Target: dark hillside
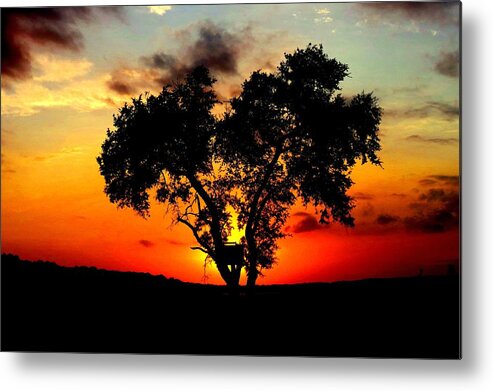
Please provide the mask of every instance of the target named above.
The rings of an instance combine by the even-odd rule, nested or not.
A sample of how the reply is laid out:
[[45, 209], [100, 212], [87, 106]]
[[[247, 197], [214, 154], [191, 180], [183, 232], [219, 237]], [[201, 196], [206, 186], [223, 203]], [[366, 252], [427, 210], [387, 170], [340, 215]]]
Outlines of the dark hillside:
[[225, 287], [186, 283], [173, 279], [141, 273], [124, 273], [84, 267], [66, 268], [47, 262], [28, 262], [11, 255], [2, 255], [1, 263], [2, 323], [1, 346], [3, 351], [53, 351], [218, 354], [393, 357], [458, 358], [460, 354], [459, 278], [455, 276], [363, 280], [354, 282], [261, 286], [251, 296], [242, 291], [232, 295]]

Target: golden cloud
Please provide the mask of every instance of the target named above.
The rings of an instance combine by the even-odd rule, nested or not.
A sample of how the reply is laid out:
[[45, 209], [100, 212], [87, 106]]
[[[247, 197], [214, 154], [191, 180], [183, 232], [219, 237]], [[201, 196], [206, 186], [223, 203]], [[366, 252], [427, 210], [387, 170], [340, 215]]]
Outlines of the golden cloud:
[[57, 88], [49, 88], [39, 81], [33, 81], [18, 83], [15, 88], [15, 92], [7, 92], [3, 89], [1, 94], [2, 102], [2, 115], [13, 116], [28, 116], [33, 115], [45, 109], [54, 108], [64, 108], [69, 107], [77, 111], [86, 112], [98, 109], [106, 108], [110, 105], [111, 99], [105, 86], [105, 82], [109, 79], [109, 75], [100, 75], [95, 78], [86, 80], [68, 82]]
[[40, 55], [36, 57], [34, 66], [37, 71], [38, 75], [32, 79], [37, 82], [65, 82], [85, 75], [93, 68], [93, 63], [85, 59], [75, 60], [58, 58], [53, 56], [45, 55]]

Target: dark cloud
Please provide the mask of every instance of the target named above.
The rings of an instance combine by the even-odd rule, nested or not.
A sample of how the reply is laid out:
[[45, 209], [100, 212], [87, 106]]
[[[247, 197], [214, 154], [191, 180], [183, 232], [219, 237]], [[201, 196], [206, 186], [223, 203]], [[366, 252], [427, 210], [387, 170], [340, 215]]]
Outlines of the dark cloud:
[[175, 68], [178, 64], [178, 60], [173, 56], [162, 52], [158, 52], [150, 56], [145, 56], [140, 59], [147, 66], [153, 68], [157, 68], [167, 70]]
[[144, 247], [149, 248], [153, 247], [156, 244], [153, 242], [148, 240], [142, 239], [137, 242]]
[[370, 194], [361, 192], [357, 192], [352, 195], [352, 198], [359, 200], [373, 200], [374, 198], [374, 196]]
[[405, 198], [409, 195], [402, 193], [392, 193], [391, 195], [392, 197], [401, 198]]
[[454, 51], [450, 52], [441, 52], [440, 56], [434, 65], [434, 70], [440, 74], [449, 77], [455, 78], [459, 76], [460, 66], [460, 58], [459, 51]]
[[445, 195], [445, 190], [443, 189], [437, 188], [433, 188], [428, 190], [428, 192], [419, 196], [419, 200], [430, 202], [437, 201], [439, 201], [443, 199]]
[[458, 139], [454, 138], [429, 138], [423, 137], [419, 135], [412, 135], [408, 137], [407, 136], [406, 140], [411, 141], [429, 143], [443, 145], [451, 145], [456, 144], [458, 143]]
[[432, 188], [419, 196], [419, 201], [409, 205], [414, 212], [412, 216], [405, 218], [404, 222], [407, 229], [415, 231], [427, 232], [431, 233], [448, 231], [459, 228], [460, 208], [459, 194], [458, 190], [450, 190], [442, 188]]
[[421, 185], [434, 187], [426, 188], [424, 192], [419, 192], [416, 196], [394, 193], [399, 197], [403, 196], [412, 198], [413, 202], [409, 203], [407, 208], [396, 214], [383, 213], [381, 212], [377, 214], [375, 219], [365, 225], [365, 224], [357, 226], [356, 232], [363, 234], [386, 234], [399, 229], [415, 232], [433, 233], [444, 232], [458, 229], [460, 217], [460, 197], [457, 176], [441, 175], [430, 175], [419, 181]]
[[397, 222], [401, 219], [397, 216], [388, 214], [380, 214], [375, 221], [377, 224], [382, 225], [389, 225]]
[[229, 33], [224, 29], [210, 22], [206, 22], [200, 27], [197, 41], [187, 49], [187, 56], [192, 67], [202, 65], [207, 67], [213, 71], [228, 74], [236, 74], [239, 55], [247, 43], [245, 40], [251, 38], [249, 27], [235, 34]]
[[55, 8], [3, 8], [1, 14], [1, 42], [2, 76], [10, 80], [17, 80], [26, 79], [32, 76], [32, 51], [34, 47], [41, 47], [53, 50], [78, 51], [83, 48], [84, 42], [83, 35], [80, 29], [79, 23], [92, 23], [106, 16], [122, 18], [122, 8], [116, 7], [59, 7]]
[[[194, 30], [186, 29], [175, 33], [180, 40], [184, 41], [179, 53], [174, 54], [161, 51], [140, 58], [140, 62], [145, 68], [148, 75], [153, 74], [152, 80], [155, 85], [160, 87], [181, 79], [189, 72], [197, 66], [206, 66], [214, 76], [223, 75], [238, 75], [238, 63], [241, 56], [252, 43], [254, 39], [250, 27], [231, 32], [209, 21], [194, 26]], [[108, 84], [109, 88], [122, 95], [128, 95], [134, 93], [137, 87], [131, 84], [125, 76], [117, 69], [112, 75], [112, 79]]]
[[445, 210], [437, 210], [425, 215], [416, 215], [405, 219], [406, 228], [412, 231], [417, 231], [429, 233], [435, 233], [444, 232], [449, 230], [453, 228], [458, 228], [459, 221], [456, 216]]
[[286, 227], [285, 231], [292, 233], [300, 233], [313, 231], [323, 229], [328, 226], [320, 224], [315, 216], [310, 213], [304, 212], [298, 212], [291, 215], [291, 216], [299, 218], [295, 224]]
[[453, 175], [454, 176], [448, 175], [431, 175], [428, 177], [446, 184], [457, 185], [459, 184], [459, 176]]
[[419, 184], [425, 186], [430, 186], [440, 184], [438, 185], [445, 186], [453, 186], [455, 187], [459, 185], [459, 176], [443, 175], [429, 175], [419, 181]]
[[394, 22], [396, 17], [407, 21], [418, 23], [426, 23], [439, 26], [458, 24], [459, 20], [459, 7], [458, 2], [414, 2], [366, 2], [357, 4], [358, 9], [374, 22], [383, 19], [388, 19]]
[[137, 90], [134, 85], [128, 82], [124, 81], [124, 78], [120, 77], [121, 76], [117, 74], [113, 74], [111, 80], [108, 81], [107, 86], [112, 90], [121, 95], [129, 95], [134, 94]]
[[308, 232], [318, 230], [322, 228], [323, 227], [319, 224], [317, 219], [313, 216], [306, 216], [299, 221], [294, 225], [290, 227], [290, 232], [297, 233]]

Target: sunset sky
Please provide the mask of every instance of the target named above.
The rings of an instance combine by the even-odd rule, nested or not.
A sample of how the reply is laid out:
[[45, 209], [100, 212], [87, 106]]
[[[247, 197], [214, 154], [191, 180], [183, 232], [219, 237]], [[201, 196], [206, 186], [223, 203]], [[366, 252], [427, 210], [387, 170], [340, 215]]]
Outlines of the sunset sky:
[[[202, 282], [204, 261], [201, 253], [189, 249], [194, 245], [193, 236], [185, 226], [174, 225], [164, 205], [152, 204], [151, 218], [145, 220], [131, 210], [117, 209], [104, 194], [104, 181], [95, 162], [108, 128], [112, 128], [112, 116], [123, 103], [144, 92], [159, 93], [163, 81], [177, 76], [177, 69], [200, 63], [207, 65], [218, 80], [217, 91], [223, 100], [236, 95], [244, 78], [257, 69], [273, 71], [287, 52], [321, 42], [327, 55], [349, 65], [351, 77], [342, 83], [343, 95], [373, 91], [384, 110], [381, 132], [383, 167], [357, 165], [352, 175], [355, 184], [349, 193], [356, 199], [355, 228], [319, 225], [312, 209], [296, 206], [285, 228], [292, 236], [280, 241], [279, 262], [257, 282], [261, 284], [343, 280], [397, 276], [444, 272], [448, 264], [459, 265], [459, 31], [460, 5], [456, 3], [295, 4], [172, 6], [22, 10], [2, 9], [1, 194], [2, 252], [18, 254], [21, 258], [50, 260], [62, 265], [87, 265], [116, 270], [144, 271], [193, 282]], [[206, 269], [209, 283], [223, 283], [213, 265]]]

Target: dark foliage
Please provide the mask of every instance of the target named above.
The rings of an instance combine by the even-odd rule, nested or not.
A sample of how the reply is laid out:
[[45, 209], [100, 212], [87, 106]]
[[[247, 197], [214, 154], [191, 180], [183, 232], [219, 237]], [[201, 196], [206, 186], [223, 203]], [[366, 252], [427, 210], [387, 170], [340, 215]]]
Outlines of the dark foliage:
[[355, 223], [350, 213], [354, 203], [347, 193], [352, 183], [350, 176], [351, 170], [358, 160], [379, 165], [380, 161], [376, 155], [380, 148], [378, 133], [382, 113], [373, 94], [362, 93], [350, 99], [344, 98], [338, 93], [340, 83], [348, 74], [348, 66], [326, 56], [321, 46], [309, 45], [305, 50], [298, 49], [292, 54], [287, 54], [275, 73], [254, 72], [244, 84], [241, 94], [231, 102], [231, 110], [222, 122], [219, 134], [223, 157], [230, 167], [231, 181], [240, 192], [234, 204], [239, 214], [239, 225], [244, 228], [248, 252], [247, 263], [249, 282], [253, 286], [260, 270], [271, 266], [275, 259], [276, 241], [286, 235], [282, 230], [289, 213], [289, 209], [299, 197], [305, 205], [314, 205], [318, 210], [320, 223], [325, 224], [332, 220], [350, 226]]
[[216, 120], [210, 111], [218, 101], [212, 87], [215, 81], [205, 67], [197, 67], [180, 83], [165, 86], [159, 96], [147, 95], [133, 100], [131, 105], [126, 104], [114, 118], [115, 131], [108, 130], [101, 154], [97, 159], [106, 183], [105, 192], [111, 201], [121, 207], [131, 207], [144, 217], [149, 215], [149, 192], [154, 189], [157, 201], [169, 204], [173, 209], [176, 221], [184, 224], [191, 229], [202, 251], [215, 260], [222, 276], [227, 283], [231, 285], [231, 273], [221, 261], [221, 248], [231, 229], [228, 215], [226, 211], [227, 195], [219, 186], [214, 166], [213, 144], [216, 128]]

